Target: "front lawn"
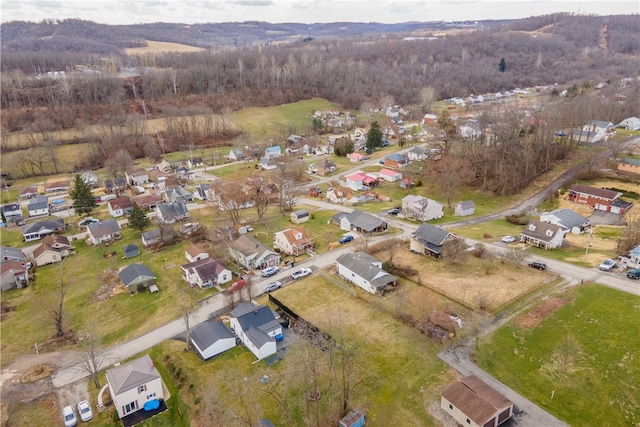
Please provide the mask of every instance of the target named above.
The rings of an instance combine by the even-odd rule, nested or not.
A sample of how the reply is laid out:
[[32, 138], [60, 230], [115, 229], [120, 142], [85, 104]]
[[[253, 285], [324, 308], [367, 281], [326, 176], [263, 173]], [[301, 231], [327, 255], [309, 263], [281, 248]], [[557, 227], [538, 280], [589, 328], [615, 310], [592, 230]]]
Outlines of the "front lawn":
[[[518, 320], [505, 326], [489, 337], [482, 339], [476, 357], [478, 364], [504, 383], [572, 426], [632, 426], [640, 423], [640, 353], [640, 336], [638, 332], [638, 321], [640, 317], [640, 298], [615, 290], [595, 285], [587, 285], [578, 288], [574, 299], [535, 327], [520, 326]], [[570, 300], [568, 295], [561, 296]]]

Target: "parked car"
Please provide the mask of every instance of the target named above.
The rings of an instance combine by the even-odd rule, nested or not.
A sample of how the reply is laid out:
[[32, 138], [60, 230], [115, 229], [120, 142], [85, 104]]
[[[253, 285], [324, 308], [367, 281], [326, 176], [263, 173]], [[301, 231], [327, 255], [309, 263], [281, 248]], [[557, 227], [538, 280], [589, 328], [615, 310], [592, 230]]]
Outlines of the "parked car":
[[539, 261], [533, 261], [528, 264], [529, 267], [535, 268], [539, 270], [545, 270], [547, 267], [546, 263]]
[[78, 422], [73, 408], [72, 406], [65, 406], [63, 409], [63, 419], [65, 427], [73, 427], [77, 426]]
[[390, 215], [394, 215], [395, 216], [399, 214], [400, 213], [400, 209], [396, 208], [393, 208], [389, 210], [386, 212]]
[[250, 225], [246, 225], [245, 228], [247, 232], [253, 232], [254, 230], [252, 226]]
[[91, 407], [88, 401], [86, 400], [82, 400], [84, 401], [79, 402], [77, 406], [78, 408], [78, 412], [80, 416], [80, 419], [84, 422], [86, 422], [92, 419], [93, 415]]
[[232, 284], [227, 290], [227, 291], [232, 292], [234, 292], [241, 289], [246, 286], [247, 286], [247, 282], [243, 279], [240, 279]]
[[627, 277], [631, 279], [637, 280], [640, 279], [640, 269], [632, 269], [627, 272]]
[[610, 271], [614, 269], [617, 265], [616, 261], [612, 259], [606, 259], [599, 265], [599, 269], [603, 271]]
[[275, 266], [271, 266], [273, 267], [268, 267], [262, 270], [261, 269], [261, 273], [262, 277], [270, 277], [276, 274], [280, 271], [280, 268]]
[[265, 286], [264, 289], [265, 292], [270, 292], [275, 290], [281, 287], [282, 285], [283, 284], [279, 281], [275, 281]]
[[516, 238], [512, 236], [507, 235], [503, 237], [502, 237], [501, 241], [505, 243], [512, 243], [516, 241]]
[[291, 272], [291, 277], [295, 280], [302, 278], [311, 274], [312, 272], [312, 270], [308, 268], [303, 268], [299, 270], [292, 273]]
[[350, 242], [354, 240], [354, 237], [350, 235], [346, 235], [339, 239], [339, 243], [342, 244], [344, 244]]

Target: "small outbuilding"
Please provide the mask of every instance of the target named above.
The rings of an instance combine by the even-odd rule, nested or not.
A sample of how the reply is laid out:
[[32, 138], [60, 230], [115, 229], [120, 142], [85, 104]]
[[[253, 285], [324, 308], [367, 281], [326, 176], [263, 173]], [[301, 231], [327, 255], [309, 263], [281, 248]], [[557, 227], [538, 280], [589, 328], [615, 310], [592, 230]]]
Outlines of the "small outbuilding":
[[303, 223], [308, 221], [310, 217], [309, 212], [306, 210], [297, 210], [299, 211], [292, 212], [291, 215], [291, 221], [296, 224], [298, 224]]
[[491, 426], [495, 427], [503, 423], [512, 417], [514, 404], [487, 384], [474, 375], [471, 375], [460, 379], [447, 387], [441, 394], [441, 408], [450, 415], [461, 425], [475, 427]]
[[130, 245], [126, 245], [123, 249], [123, 257], [126, 259], [134, 257], [140, 255], [140, 251], [138, 247], [137, 246], [133, 244], [128, 244]]
[[456, 204], [454, 208], [454, 216], [467, 216], [475, 214], [475, 203], [471, 200], [466, 201], [461, 201]]
[[223, 323], [218, 321], [206, 321], [193, 329], [190, 334], [190, 342], [194, 349], [203, 360], [207, 360], [236, 346], [236, 338], [232, 331]]

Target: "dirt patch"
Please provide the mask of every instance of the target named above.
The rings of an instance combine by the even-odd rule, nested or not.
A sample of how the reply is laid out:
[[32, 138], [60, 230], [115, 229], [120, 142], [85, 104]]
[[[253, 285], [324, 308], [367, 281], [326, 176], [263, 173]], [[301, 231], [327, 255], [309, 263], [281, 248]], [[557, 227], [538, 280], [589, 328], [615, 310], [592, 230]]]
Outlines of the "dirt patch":
[[31, 368], [24, 372], [20, 378], [20, 382], [25, 383], [29, 383], [34, 382], [43, 378], [49, 377], [58, 369], [54, 366], [45, 364], [41, 364]]
[[100, 280], [103, 284], [94, 294], [92, 302], [101, 302], [109, 299], [118, 294], [125, 293], [126, 289], [120, 281], [116, 270], [105, 270], [101, 276]]
[[516, 325], [521, 328], [531, 329], [537, 327], [543, 320], [547, 318], [560, 308], [567, 304], [569, 302], [562, 298], [554, 298], [546, 301], [536, 307], [535, 309], [528, 313], [522, 315], [516, 319]]

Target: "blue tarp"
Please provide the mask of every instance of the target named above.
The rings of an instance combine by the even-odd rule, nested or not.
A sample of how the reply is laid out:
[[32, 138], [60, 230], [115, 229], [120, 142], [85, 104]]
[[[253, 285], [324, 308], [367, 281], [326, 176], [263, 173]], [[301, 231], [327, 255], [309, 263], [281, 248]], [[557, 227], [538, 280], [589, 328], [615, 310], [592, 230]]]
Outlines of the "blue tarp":
[[154, 399], [154, 400], [147, 401], [144, 405], [144, 409], [145, 411], [149, 411], [154, 410], [159, 408], [160, 404], [159, 400], [158, 399]]

